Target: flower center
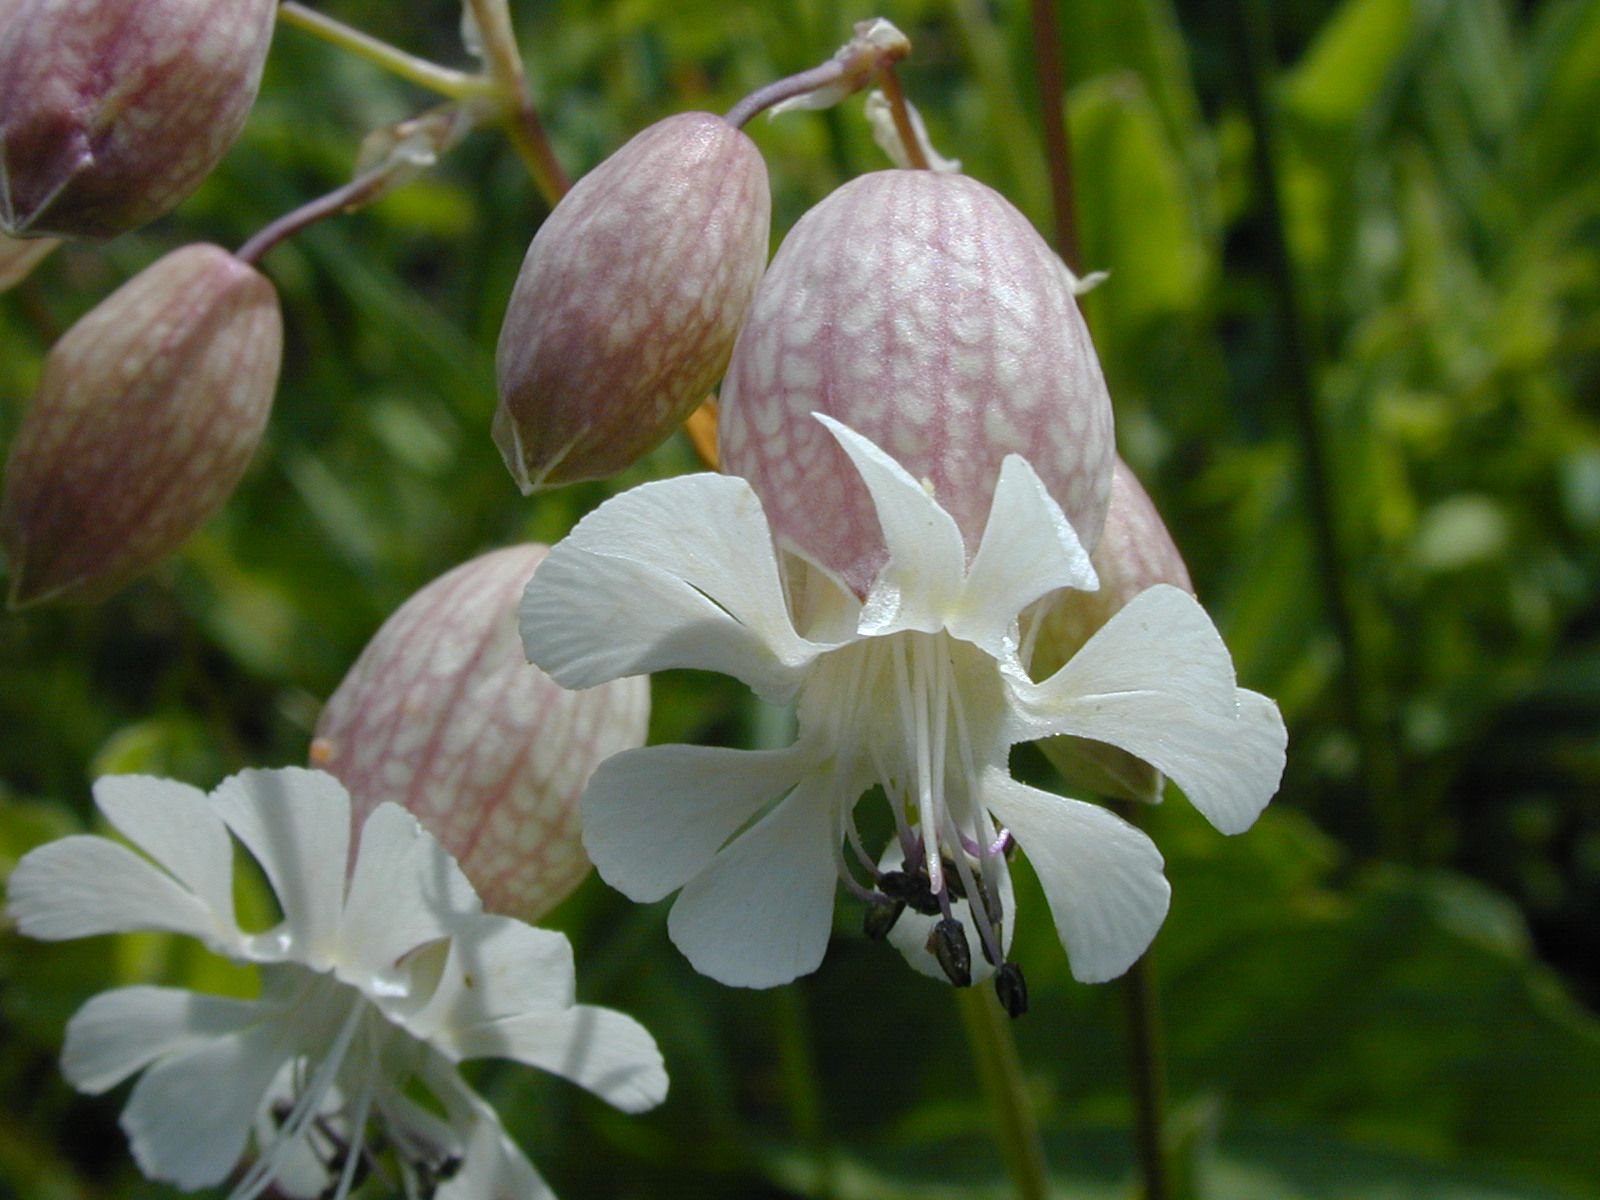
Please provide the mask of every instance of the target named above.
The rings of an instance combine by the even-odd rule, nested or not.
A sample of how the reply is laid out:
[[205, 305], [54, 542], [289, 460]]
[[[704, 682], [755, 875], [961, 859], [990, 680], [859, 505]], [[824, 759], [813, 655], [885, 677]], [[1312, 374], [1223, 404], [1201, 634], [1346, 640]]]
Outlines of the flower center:
[[329, 976], [287, 964], [268, 968], [270, 985], [283, 986], [285, 1027], [295, 1031], [296, 1050], [269, 1094], [267, 1108], [256, 1128], [260, 1155], [230, 1193], [229, 1200], [253, 1200], [278, 1182], [296, 1160], [314, 1159], [330, 1180], [323, 1196], [344, 1200], [377, 1163], [377, 1143], [369, 1146], [366, 1129], [376, 1110], [401, 1171], [414, 1180], [444, 1179], [460, 1160], [430, 1137], [418, 1135], [399, 1119], [393, 1101], [418, 1064], [418, 1044], [386, 1018], [359, 989]]
[[[857, 641], [829, 655], [807, 684], [800, 708], [803, 730], [818, 729], [834, 749], [838, 788], [836, 866], [845, 885], [868, 904], [865, 927], [870, 937], [885, 938], [907, 908], [936, 920], [926, 944], [947, 977], [959, 987], [972, 983], [971, 949], [964, 915], [974, 926], [982, 955], [997, 971], [1002, 998], [1015, 1015], [1025, 1006], [1019, 969], [1004, 960], [1003, 909], [1000, 887], [1011, 839], [987, 811], [981, 797], [981, 773], [1008, 752], [1002, 729], [1005, 699], [998, 666], [988, 654], [942, 630], [930, 633], [911, 631]], [[868, 854], [854, 821], [855, 789], [866, 778], [880, 783], [894, 821], [895, 840], [882, 856]], [[871, 883], [863, 884], [845, 858], [843, 846], [848, 844]]]

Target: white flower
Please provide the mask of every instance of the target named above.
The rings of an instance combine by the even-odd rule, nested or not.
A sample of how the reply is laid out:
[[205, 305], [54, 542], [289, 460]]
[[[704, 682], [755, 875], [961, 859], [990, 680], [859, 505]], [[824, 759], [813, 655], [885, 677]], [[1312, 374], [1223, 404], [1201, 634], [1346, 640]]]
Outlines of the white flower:
[[[1143, 952], [1166, 914], [1169, 893], [1159, 852], [1144, 834], [1103, 808], [1022, 785], [1007, 773], [1011, 744], [1065, 733], [1118, 745], [1169, 775], [1213, 824], [1228, 834], [1248, 828], [1276, 789], [1286, 752], [1283, 724], [1270, 700], [1236, 687], [1230, 657], [1205, 612], [1181, 589], [1159, 585], [1134, 598], [1049, 679], [1032, 682], [1018, 658], [1018, 613], [1053, 590], [1097, 586], [1089, 559], [1068, 521], [1024, 458], [1005, 459], [983, 536], [969, 563], [955, 521], [921, 485], [867, 439], [819, 413], [869, 490], [889, 557], [863, 601], [797, 556], [780, 565], [758, 496], [743, 479], [705, 475], [647, 484], [604, 503], [555, 548], [527, 588], [521, 616], [528, 656], [568, 688], [674, 667], [702, 667], [736, 676], [774, 704], [798, 698], [799, 737], [790, 748], [770, 752], [670, 746], [623, 752], [600, 766], [584, 797], [585, 847], [604, 879], [636, 900], [653, 901], [681, 888], [668, 931], [697, 969], [730, 985], [775, 986], [816, 968], [828, 943], [836, 878], [873, 904], [867, 928], [884, 934], [904, 905], [939, 919], [928, 945], [952, 980], [964, 982], [965, 920], [976, 925], [982, 959], [1002, 965], [1010, 920], [1006, 856], [1013, 838], [1031, 858], [1077, 979], [1094, 982], [1119, 975]], [[884, 873], [855, 830], [854, 806], [877, 783], [893, 809], [903, 870]], [[1006, 963], [1000, 988], [1015, 1012], [1020, 975]], [[957, 911], [962, 894], [985, 901]]]
[[[423, 1193], [450, 1200], [544, 1197], [551, 1194], [490, 1109], [461, 1079], [454, 1064], [473, 1057], [504, 1057], [556, 1072], [630, 1112], [662, 1101], [668, 1081], [651, 1035], [629, 1017], [575, 1002], [572, 954], [564, 936], [484, 912], [469, 882], [432, 836], [398, 805], [383, 803], [366, 822], [350, 862], [350, 799], [340, 782], [322, 772], [289, 770], [241, 772], [209, 794], [173, 781], [133, 775], [98, 780], [94, 798], [103, 815], [147, 858], [108, 838], [73, 835], [35, 850], [18, 863], [9, 882], [9, 907], [21, 933], [48, 941], [153, 928], [194, 936], [221, 956], [260, 965], [261, 995], [252, 1001], [139, 985], [91, 998], [68, 1024], [62, 1070], [78, 1089], [98, 1094], [141, 1071], [121, 1120], [144, 1173], [190, 1190], [224, 1182], [254, 1142], [255, 1162], [237, 1179], [232, 1196], [244, 1200], [277, 1185], [291, 1195], [346, 1195], [369, 1157], [365, 1131], [375, 1122], [398, 1160], [408, 1196]], [[234, 918], [234, 838], [256, 859], [275, 893], [283, 920], [265, 933], [245, 933]], [[416, 1101], [417, 1087], [433, 1098], [437, 1112]]]

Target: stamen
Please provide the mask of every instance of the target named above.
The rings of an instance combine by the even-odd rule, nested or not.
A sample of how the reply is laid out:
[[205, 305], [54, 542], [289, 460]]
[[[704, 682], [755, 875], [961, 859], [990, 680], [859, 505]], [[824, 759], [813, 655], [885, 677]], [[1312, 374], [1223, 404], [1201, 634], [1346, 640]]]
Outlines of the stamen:
[[924, 849], [930, 888], [938, 897], [944, 894], [943, 869], [938, 845], [939, 829], [930, 758], [929, 683], [925, 655], [919, 639], [915, 649], [919, 652], [912, 655], [912, 698], [915, 723], [915, 763], [919, 817], [924, 840]]
[[357, 1167], [365, 1158], [364, 1135], [379, 1075], [376, 1056], [372, 1055], [350, 1127], [350, 1143], [346, 1152], [346, 1162], [333, 1200], [345, 1200], [354, 1184]]
[[[302, 1092], [271, 1146], [266, 1148], [230, 1195], [229, 1200], [254, 1200], [275, 1181], [289, 1147], [303, 1135], [318, 1111], [342, 1064], [361, 1022], [367, 1001], [356, 991], [350, 1009], [326, 1054], [306, 1088]], [[316, 1000], [316, 991], [312, 991], [311, 1001]]]
[[1028, 996], [1027, 987], [1020, 966], [1013, 962], [1006, 962], [999, 967], [995, 981], [997, 995], [1008, 1014], [1014, 1019], [1024, 1014], [1028, 1007]]
[[937, 923], [927, 939], [926, 948], [934, 956], [952, 984], [958, 987], [971, 986], [970, 950], [964, 929], [959, 921], [947, 917]]

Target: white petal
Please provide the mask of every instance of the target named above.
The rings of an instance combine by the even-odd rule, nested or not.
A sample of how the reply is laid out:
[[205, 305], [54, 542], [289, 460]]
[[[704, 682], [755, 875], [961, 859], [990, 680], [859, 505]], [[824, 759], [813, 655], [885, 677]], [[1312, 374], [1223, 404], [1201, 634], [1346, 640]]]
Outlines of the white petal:
[[456, 1040], [462, 1031], [501, 1018], [541, 1010], [561, 1010], [574, 1003], [574, 968], [571, 947], [563, 934], [531, 927], [510, 917], [486, 914], [462, 925], [452, 940], [450, 955], [435, 991], [425, 1008], [403, 1022], [409, 1031], [432, 1042], [453, 1059], [463, 1057]]
[[952, 634], [974, 643], [997, 658], [1015, 650], [1013, 629], [1019, 613], [1028, 605], [1052, 591], [1063, 588], [1094, 590], [1099, 584], [1089, 558], [1070, 523], [1029, 464], [1018, 455], [1009, 455], [1003, 462], [982, 539], [968, 571], [958, 611], [947, 624]]
[[860, 632], [864, 635], [881, 635], [903, 630], [938, 631], [959, 595], [966, 561], [962, 535], [954, 520], [901, 465], [865, 438], [823, 413], [812, 413], [837, 440], [854, 465], [871, 497], [889, 556], [867, 598], [861, 617]]
[[219, 946], [229, 946], [237, 931], [220, 923], [211, 908], [165, 873], [126, 847], [100, 836], [74, 835], [49, 843], [27, 854], [14, 868], [7, 885], [10, 912], [22, 934], [43, 940], [62, 940], [101, 934], [163, 929], [189, 935]]
[[451, 934], [460, 922], [480, 914], [481, 906], [473, 888], [453, 858], [408, 811], [388, 801], [375, 809], [363, 826], [340, 931], [339, 976], [363, 987], [362, 973], [385, 975], [409, 950]]
[[699, 972], [732, 986], [768, 987], [786, 983], [817, 968], [825, 952], [831, 927], [835, 885], [832, 807], [837, 802], [826, 782], [815, 778], [803, 781], [787, 799], [716, 855], [708, 868], [685, 887], [669, 915], [669, 936]]
[[465, 1157], [456, 1173], [432, 1193], [436, 1200], [555, 1200], [554, 1194], [523, 1153], [505, 1132], [495, 1111], [475, 1096], [471, 1096], [473, 1117], [464, 1121], [458, 1118], [455, 1124], [467, 1126], [461, 1133]]
[[242, 1031], [213, 1039], [190, 1053], [171, 1055], [149, 1068], [136, 1084], [121, 1119], [136, 1161], [147, 1176], [173, 1183], [187, 1190], [218, 1184], [229, 1175], [244, 1151], [248, 1134], [265, 1095], [287, 1056], [293, 1031], [282, 1021], [258, 1023]]
[[659, 900], [700, 874], [732, 835], [769, 803], [792, 789], [813, 762], [799, 746], [779, 751], [750, 751], [678, 745], [624, 751], [603, 762], [592, 777], [582, 800], [583, 839], [586, 852], [605, 881], [637, 902]]
[[[1170, 777], [1215, 827], [1230, 835], [1248, 829], [1277, 790], [1285, 763], [1286, 733], [1275, 704], [1259, 694], [1235, 688], [1231, 661], [1215, 630], [1197, 602], [1179, 589], [1162, 585], [1142, 593], [1116, 615], [1052, 678], [1025, 693], [1029, 714], [1045, 732], [1070, 734], [1117, 746]], [[1151, 664], [1164, 665], [1165, 671], [1150, 670]]]
[[1083, 982], [1101, 982], [1120, 975], [1146, 950], [1165, 917], [1170, 896], [1160, 853], [1145, 834], [1104, 808], [1030, 788], [992, 770], [984, 779], [983, 801], [1012, 832], [1034, 868], [1044, 890], [1075, 978]]
[[163, 867], [212, 910], [220, 927], [236, 927], [233, 892], [233, 845], [225, 826], [212, 810], [204, 792], [176, 781], [145, 776], [104, 776], [93, 785], [97, 807], [121, 833]]
[[754, 491], [742, 479], [706, 474], [646, 484], [609, 500], [579, 523], [536, 570], [526, 589], [521, 609], [521, 630], [528, 657], [564, 686], [581, 689], [619, 677], [677, 667], [695, 667], [735, 676], [765, 697], [783, 703], [799, 685], [805, 665], [824, 648], [799, 637], [791, 624], [769, 529]]
[[160, 1058], [197, 1049], [200, 1044], [241, 1029], [259, 1018], [263, 1008], [256, 1002], [202, 994], [179, 989], [138, 986], [118, 989], [93, 997], [80, 1008], [67, 1025], [61, 1063], [64, 1076], [77, 1090], [92, 1094], [101, 1093]]
[[225, 780], [212, 795], [213, 808], [262, 866], [284, 911], [290, 957], [321, 969], [331, 965], [338, 946], [338, 929], [342, 914], [351, 822], [349, 796], [340, 781], [322, 772], [287, 767], [280, 770], [247, 770]]
[[507, 1017], [463, 1031], [455, 1041], [463, 1058], [502, 1057], [550, 1071], [580, 1085], [623, 1111], [640, 1112], [658, 1105], [666, 1096], [668, 1083], [663, 1061], [654, 1039], [639, 1023], [624, 1014], [596, 1006], [580, 1005], [560, 1011], [533, 1013]]
[[1113, 616], [1056, 673], [1038, 685], [1019, 687], [1017, 694], [1025, 712], [1019, 713], [1019, 740], [1066, 733], [1123, 744], [1080, 727], [1084, 716], [1103, 702], [1122, 695], [1159, 694], [1180, 706], [1227, 717], [1236, 712], [1235, 679], [1231, 658], [1213, 623], [1195, 598], [1175, 586], [1160, 584], [1140, 593]]

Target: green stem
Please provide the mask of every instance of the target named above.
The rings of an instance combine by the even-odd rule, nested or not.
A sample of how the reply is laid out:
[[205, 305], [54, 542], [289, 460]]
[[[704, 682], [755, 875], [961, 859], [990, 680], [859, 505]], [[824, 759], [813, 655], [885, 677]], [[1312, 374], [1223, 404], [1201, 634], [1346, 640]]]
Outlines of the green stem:
[[1026, 1088], [1011, 1026], [990, 987], [954, 988], [970, 1048], [992, 1115], [996, 1137], [1019, 1200], [1045, 1200], [1049, 1195], [1048, 1171], [1036, 1120]]
[[774, 1020], [780, 1075], [790, 1123], [798, 1141], [805, 1146], [815, 1165], [816, 1173], [809, 1193], [817, 1200], [830, 1200], [834, 1191], [832, 1168], [825, 1139], [822, 1100], [810, 1019], [807, 1011], [802, 980], [774, 991]]
[[[1152, 948], [1129, 969], [1121, 986], [1128, 1020], [1129, 1062], [1135, 1105], [1135, 1138], [1145, 1200], [1167, 1200], [1171, 1193], [1165, 1149], [1166, 1111], [1166, 1084], [1161, 1025]], [[1083, 271], [1077, 222], [1069, 127], [1065, 104], [1065, 74], [1054, 0], [1030, 0], [1035, 66], [1038, 78], [1053, 205], [1056, 248], [1075, 275]], [[1137, 826], [1140, 822], [1142, 806], [1135, 803], [1123, 808], [1124, 815]]]
[[[1128, 971], [1120, 983], [1128, 1025], [1130, 1069], [1133, 1077], [1136, 1120], [1135, 1138], [1143, 1185], [1143, 1200], [1170, 1200], [1172, 1190], [1165, 1138], [1167, 1105], [1165, 1059], [1153, 945]], [[1135, 800], [1118, 806], [1123, 816], [1134, 826], [1141, 826], [1145, 806]]]
[[290, 0], [285, 0], [279, 6], [278, 17], [281, 22], [300, 29], [341, 48], [398, 76], [451, 99], [463, 100], [492, 94], [495, 86], [491, 80], [442, 66], [412, 55], [370, 35]]
[[482, 37], [487, 66], [500, 96], [506, 132], [546, 202], [552, 206], [570, 189], [571, 184], [555, 155], [530, 96], [506, 0], [467, 0]]
[[1228, 10], [1244, 100], [1253, 135], [1252, 164], [1255, 187], [1267, 230], [1268, 269], [1280, 322], [1283, 370], [1302, 460], [1316, 559], [1330, 620], [1343, 650], [1341, 680], [1345, 708], [1360, 747], [1364, 785], [1370, 809], [1378, 820], [1382, 849], [1393, 857], [1404, 854], [1406, 816], [1395, 809], [1399, 802], [1398, 767], [1392, 756], [1376, 660], [1357, 615], [1355, 576], [1340, 533], [1337, 499], [1331, 478], [1330, 460], [1315, 399], [1315, 365], [1294, 273], [1280, 196], [1275, 131], [1266, 100], [1271, 59], [1267, 16], [1258, 2], [1231, 0]]

